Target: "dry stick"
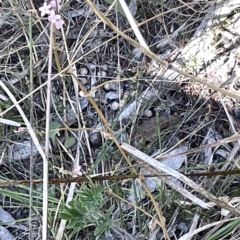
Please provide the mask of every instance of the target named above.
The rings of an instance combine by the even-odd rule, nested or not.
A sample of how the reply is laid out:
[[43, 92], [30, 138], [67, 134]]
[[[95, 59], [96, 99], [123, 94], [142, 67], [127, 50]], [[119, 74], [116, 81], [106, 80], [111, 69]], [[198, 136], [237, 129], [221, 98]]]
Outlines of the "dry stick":
[[[32, 137], [30, 142], [31, 146], [30, 160], [29, 173], [30, 182], [29, 189], [29, 240], [32, 240], [33, 238], [33, 229], [32, 224], [33, 224], [32, 220], [33, 212], [33, 169], [34, 160], [33, 155], [33, 142]], [[33, 41], [32, 36], [33, 38], [32, 31], [32, 14], [30, 11], [29, 22], [29, 49], [30, 59], [30, 63], [29, 68], [30, 66], [30, 74], [29, 79], [30, 77], [30, 83], [29, 92], [32, 92], [33, 88], [33, 52], [32, 48], [33, 44]], [[33, 125], [33, 95], [31, 95], [30, 100], [30, 123], [32, 127]]]
[[43, 240], [47, 240], [48, 220], [48, 169], [49, 151], [49, 147], [50, 141], [49, 143], [50, 125], [50, 112], [51, 102], [50, 104], [51, 98], [51, 85], [52, 65], [52, 61], [53, 41], [53, 35], [54, 27], [52, 23], [50, 25], [50, 33], [49, 52], [48, 71], [47, 88], [47, 92], [46, 113], [46, 120], [45, 141], [45, 154], [46, 158], [43, 161], [43, 173], [44, 177], [43, 186], [43, 209], [42, 226], [43, 230], [42, 231], [42, 238]]
[[[93, 182], [107, 181], [118, 180], [134, 179], [138, 178], [159, 177], [168, 177], [172, 175], [160, 174], [141, 175], [137, 174], [138, 175], [133, 174], [135, 175], [106, 175], [102, 176], [90, 175], [87, 177], [81, 176], [83, 177], [75, 177], [57, 178], [49, 179], [49, 184], [59, 184], [66, 183], [64, 184], [73, 183], [78, 183], [89, 182], [89, 176]], [[219, 176], [219, 175], [223, 176], [227, 176], [231, 175], [240, 174], [240, 169], [235, 170], [222, 171], [210, 172], [192, 173], [186, 174], [182, 173], [183, 175], [191, 177], [199, 177], [204, 176], [208, 177]], [[0, 187], [10, 187], [18, 185], [28, 185], [30, 184], [30, 180], [15, 180], [11, 181], [7, 180], [7, 181], [0, 182]], [[39, 185], [43, 183], [43, 179], [36, 179], [32, 181], [33, 185]]]
[[[199, 222], [200, 218], [200, 216], [196, 213], [192, 219], [191, 221], [191, 225], [188, 232], [190, 234], [194, 232]], [[193, 238], [188, 237], [190, 238], [185, 239], [187, 240], [191, 240]]]
[[125, 143], [121, 144], [122, 148], [123, 149], [131, 155], [138, 159], [140, 161], [148, 164], [158, 171], [161, 171], [171, 175], [172, 176], [183, 182], [192, 188], [206, 198], [223, 208], [226, 209], [235, 214], [240, 214], [240, 210], [229, 205], [225, 202], [220, 200], [210, 193], [208, 192], [197, 184], [182, 174], [160, 162], [152, 158], [140, 151]]

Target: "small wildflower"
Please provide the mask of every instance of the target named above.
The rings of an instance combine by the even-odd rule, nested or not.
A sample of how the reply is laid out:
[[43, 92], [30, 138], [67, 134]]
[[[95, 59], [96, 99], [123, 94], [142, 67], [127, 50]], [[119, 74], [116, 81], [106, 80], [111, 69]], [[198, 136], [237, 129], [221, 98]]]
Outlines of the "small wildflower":
[[81, 166], [80, 166], [76, 167], [76, 168], [72, 170], [72, 175], [75, 175], [82, 176]]
[[60, 15], [56, 15], [54, 10], [52, 10], [51, 9], [50, 14], [48, 18], [48, 21], [54, 24], [57, 23], [55, 22], [61, 19], [61, 16]]
[[61, 8], [61, 0], [51, 0], [49, 5], [48, 6], [46, 2], [44, 2], [43, 6], [39, 8], [39, 11], [41, 11], [41, 15], [42, 17], [47, 14], [48, 16], [48, 21], [55, 25], [55, 26], [57, 29], [61, 29], [64, 23], [64, 20], [61, 19], [61, 16], [55, 13], [57, 7], [57, 10], [60, 10]]
[[[58, 12], [60, 9], [61, 11], [61, 7], [60, 3], [61, 5], [61, 0], [52, 0], [50, 3], [50, 4], [52, 8], [56, 8], [56, 5], [57, 7]], [[56, 4], [57, 2], [57, 5]]]
[[14, 128], [14, 131], [13, 129], [14, 133], [20, 133], [25, 131], [25, 128], [21, 127], [19, 127], [16, 131]]
[[39, 8], [39, 10], [41, 13], [41, 17], [45, 16], [46, 14], [50, 14], [50, 10], [51, 6], [50, 3], [48, 6], [46, 2], [44, 2], [43, 6]]
[[23, 132], [24, 130], [24, 128], [23, 127], [19, 127], [17, 131], [19, 132]]
[[61, 29], [63, 24], [64, 24], [64, 22], [61, 18], [60, 20], [58, 20], [53, 24], [55, 25], [57, 29]]

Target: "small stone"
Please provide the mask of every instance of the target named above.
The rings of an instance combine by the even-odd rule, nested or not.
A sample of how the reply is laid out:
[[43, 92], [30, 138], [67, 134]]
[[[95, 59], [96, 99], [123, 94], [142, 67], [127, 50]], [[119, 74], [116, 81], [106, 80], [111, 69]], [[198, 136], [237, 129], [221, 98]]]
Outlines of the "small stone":
[[83, 77], [84, 78], [81, 78], [79, 79], [84, 86], [87, 82], [87, 79]]
[[83, 66], [80, 70], [80, 75], [83, 75], [84, 76], [88, 74], [88, 69], [84, 67]]
[[89, 137], [89, 141], [90, 141], [93, 147], [100, 147], [102, 144], [102, 140], [101, 133], [99, 132], [93, 132], [95, 133], [91, 133]]
[[153, 112], [150, 110], [148, 109], [144, 111], [143, 115], [144, 117], [151, 118], [153, 116]]
[[119, 103], [115, 101], [111, 104], [111, 109], [115, 111], [119, 109]]
[[106, 77], [107, 75], [106, 71], [102, 71], [101, 75], [103, 76], [101, 77]]
[[108, 68], [107, 64], [104, 64], [102, 67], [104, 71], [105, 69], [105, 72]]
[[99, 71], [97, 74], [98, 77], [106, 77], [107, 75], [108, 74], [104, 71]]
[[112, 88], [110, 88], [110, 84], [108, 82], [104, 84], [104, 88], [107, 92], [108, 91]]

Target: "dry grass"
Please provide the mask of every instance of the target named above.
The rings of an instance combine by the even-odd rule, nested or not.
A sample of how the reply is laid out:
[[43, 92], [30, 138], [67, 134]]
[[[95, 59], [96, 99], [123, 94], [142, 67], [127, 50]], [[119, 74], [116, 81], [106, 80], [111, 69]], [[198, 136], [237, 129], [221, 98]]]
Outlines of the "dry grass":
[[[20, 222], [16, 226], [11, 226], [10, 231], [18, 239], [97, 239], [94, 235], [95, 226], [90, 222], [87, 227], [67, 229], [65, 220], [60, 219], [59, 214], [67, 202], [77, 198], [77, 192], [89, 184], [77, 182], [48, 185], [46, 179], [61, 179], [71, 177], [80, 165], [85, 173], [89, 171], [91, 176], [153, 174], [155, 177], [139, 177], [134, 180], [119, 180], [97, 181], [96, 186], [102, 185], [104, 202], [101, 210], [104, 215], [113, 204], [114, 210], [110, 217], [114, 224], [111, 234], [101, 234], [102, 239], [238, 239], [239, 225], [238, 190], [239, 178], [232, 170], [239, 169], [239, 135], [235, 135], [239, 130], [239, 35], [240, 25], [239, 4], [234, 1], [220, 3], [201, 1], [138, 1], [133, 23], [130, 27], [128, 14], [122, 15], [126, 8], [103, 1], [99, 2], [97, 7], [90, 2], [73, 1], [65, 3], [61, 13], [66, 23], [63, 30], [54, 32], [52, 38], [47, 21], [39, 16], [39, 11], [33, 11], [29, 25], [30, 11], [39, 8], [43, 2], [31, 0], [27, 3], [18, 1], [7, 0], [1, 2], [0, 17], [0, 75], [1, 79], [0, 106], [1, 117], [5, 122], [0, 125], [1, 137], [1, 178], [4, 183], [16, 180], [44, 180], [45, 188], [40, 184], [16, 185], [0, 188], [1, 206]], [[203, 174], [218, 171], [229, 171], [228, 175], [208, 177]], [[48, 200], [48, 209], [42, 204], [43, 194]], [[49, 56], [50, 39], [53, 43], [53, 50]], [[51, 142], [47, 144], [45, 139], [48, 132]], [[46, 127], [46, 122], [50, 123], [50, 132]], [[20, 124], [25, 129], [17, 131]], [[140, 127], [142, 134], [135, 134]], [[28, 227], [22, 229], [21, 223]], [[49, 156], [45, 155], [49, 148]]]

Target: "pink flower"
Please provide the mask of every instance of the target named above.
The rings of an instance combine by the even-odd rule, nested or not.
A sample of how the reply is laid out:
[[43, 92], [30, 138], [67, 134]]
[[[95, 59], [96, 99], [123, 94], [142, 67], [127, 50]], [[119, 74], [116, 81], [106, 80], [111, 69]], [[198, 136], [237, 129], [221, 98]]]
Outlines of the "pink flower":
[[21, 133], [25, 131], [25, 128], [21, 127], [20, 126], [17, 130], [13, 129], [14, 133]]
[[54, 24], [55, 25], [57, 29], [61, 29], [63, 24], [64, 24], [64, 21], [61, 19], [57, 20]]
[[[61, 3], [61, 0], [52, 0], [50, 3], [50, 4], [52, 8], [56, 8], [56, 5], [57, 7], [58, 12], [61, 8], [61, 4], [60, 6]], [[57, 2], [57, 5], [56, 4]]]
[[81, 166], [80, 166], [76, 167], [76, 168], [72, 170], [72, 175], [75, 175], [82, 176]]
[[44, 2], [43, 6], [39, 8], [39, 10], [41, 13], [41, 17], [45, 16], [46, 14], [50, 14], [50, 10], [51, 6], [50, 3], [48, 6], [46, 2]]
[[24, 130], [24, 128], [23, 127], [19, 127], [17, 131], [18, 132], [23, 132]]
[[61, 19], [61, 16], [60, 15], [56, 15], [54, 10], [52, 10], [51, 9], [50, 14], [48, 18], [48, 21], [54, 24], [57, 23], [55, 22]]

